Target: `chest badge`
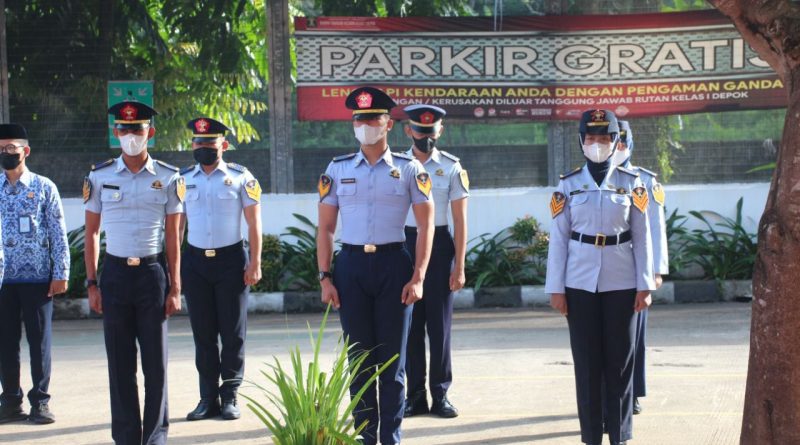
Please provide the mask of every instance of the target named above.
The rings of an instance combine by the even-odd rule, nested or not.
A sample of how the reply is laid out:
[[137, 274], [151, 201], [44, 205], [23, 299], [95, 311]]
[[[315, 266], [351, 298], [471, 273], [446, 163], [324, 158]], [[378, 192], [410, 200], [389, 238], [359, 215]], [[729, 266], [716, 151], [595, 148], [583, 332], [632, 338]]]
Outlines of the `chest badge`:
[[29, 193], [28, 191], [27, 198], [31, 199], [34, 198], [35, 195], [33, 191], [30, 191]]
[[617, 188], [616, 191], [617, 194], [626, 194], [627, 192], [628, 191], [624, 188]]
[[232, 184], [232, 180], [228, 177], [226, 177], [223, 182], [225, 186], [231, 186]]
[[390, 176], [396, 179], [399, 179], [400, 177], [400, 170], [396, 168], [393, 168], [390, 172]]
[[151, 185], [151, 189], [152, 188], [156, 190], [159, 190], [163, 189], [163, 185], [159, 180], [155, 180]]
[[444, 176], [444, 171], [440, 168], [435, 171], [435, 175], [440, 176]]

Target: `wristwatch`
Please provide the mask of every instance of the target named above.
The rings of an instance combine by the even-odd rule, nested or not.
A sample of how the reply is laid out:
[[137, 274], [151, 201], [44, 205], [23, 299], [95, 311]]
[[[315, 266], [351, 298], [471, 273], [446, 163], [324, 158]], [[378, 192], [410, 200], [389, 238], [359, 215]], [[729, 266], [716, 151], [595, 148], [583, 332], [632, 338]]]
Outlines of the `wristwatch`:
[[98, 280], [94, 279], [87, 279], [84, 281], [84, 285], [86, 289], [90, 288], [92, 286], [97, 286], [98, 284]]
[[320, 271], [318, 276], [320, 282], [324, 280], [326, 278], [331, 278], [332, 280], [332, 275], [330, 272], [326, 271]]

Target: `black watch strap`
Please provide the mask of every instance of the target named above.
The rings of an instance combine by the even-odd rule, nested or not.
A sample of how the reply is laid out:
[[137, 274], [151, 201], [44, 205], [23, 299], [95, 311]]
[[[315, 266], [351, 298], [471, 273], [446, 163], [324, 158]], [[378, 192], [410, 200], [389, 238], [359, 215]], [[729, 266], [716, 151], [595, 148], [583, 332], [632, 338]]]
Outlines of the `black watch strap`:
[[97, 286], [98, 284], [98, 280], [94, 279], [86, 279], [85, 282], [85, 286], [87, 289], [92, 286]]
[[319, 281], [322, 281], [327, 278], [332, 279], [332, 273], [328, 271], [320, 271], [319, 274]]

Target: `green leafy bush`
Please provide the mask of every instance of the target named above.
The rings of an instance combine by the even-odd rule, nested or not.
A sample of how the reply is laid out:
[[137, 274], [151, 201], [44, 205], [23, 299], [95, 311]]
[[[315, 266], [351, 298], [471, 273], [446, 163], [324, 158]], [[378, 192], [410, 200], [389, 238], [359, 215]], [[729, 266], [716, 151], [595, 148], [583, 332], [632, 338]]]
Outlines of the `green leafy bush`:
[[262, 235], [262, 241], [261, 264], [262, 277], [261, 281], [254, 286], [250, 287], [252, 292], [274, 292], [279, 290], [279, 284], [281, 275], [283, 271], [283, 247], [278, 236], [272, 235]]
[[356, 352], [355, 346], [340, 337], [336, 354], [329, 372], [323, 372], [319, 356], [324, 332], [330, 308], [329, 304], [315, 339], [308, 325], [313, 354], [313, 359], [308, 364], [304, 363], [298, 346], [290, 354], [291, 367], [286, 369], [277, 358], [261, 373], [277, 390], [273, 391], [260, 384], [252, 383], [266, 400], [259, 401], [255, 396], [241, 395], [248, 401], [247, 405], [270, 431], [274, 445], [357, 445], [360, 432], [365, 428], [366, 422], [355, 426], [352, 414], [364, 393], [376, 380], [397, 358], [397, 354], [378, 368], [342, 410], [341, 405], [348, 395], [350, 386], [359, 373], [369, 371], [362, 368], [368, 355], [366, 351]]
[[678, 214], [676, 208], [666, 220], [666, 232], [668, 243], [669, 272], [671, 276], [679, 271], [683, 270], [691, 264], [692, 260], [686, 250], [686, 245], [691, 241], [687, 236], [689, 232], [684, 226], [687, 220], [687, 216]]
[[[748, 233], [742, 225], [742, 210], [743, 198], [737, 201], [735, 219], [731, 219], [712, 212], [705, 212], [719, 218], [722, 222], [713, 224], [700, 212], [690, 210], [689, 214], [703, 222], [707, 229], [695, 229], [685, 236], [688, 241], [685, 246], [685, 250], [691, 260], [702, 267], [706, 277], [720, 281], [731, 279], [747, 279], [751, 278], [757, 251], [756, 234]], [[715, 228], [719, 226], [722, 230]]]
[[320, 290], [318, 274], [316, 239], [318, 228], [310, 219], [294, 212], [293, 216], [302, 223], [305, 228], [291, 226], [286, 228], [288, 232], [281, 235], [293, 238], [294, 242], [282, 241], [283, 259], [284, 269], [281, 277], [280, 290]]

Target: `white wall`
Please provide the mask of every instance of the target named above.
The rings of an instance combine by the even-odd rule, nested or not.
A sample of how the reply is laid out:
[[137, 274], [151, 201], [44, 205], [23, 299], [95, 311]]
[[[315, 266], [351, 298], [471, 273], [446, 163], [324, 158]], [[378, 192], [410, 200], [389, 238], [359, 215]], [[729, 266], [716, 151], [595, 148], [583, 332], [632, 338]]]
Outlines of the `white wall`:
[[[470, 239], [483, 233], [494, 233], [514, 223], [517, 218], [529, 215], [536, 217], [548, 231], [550, 218], [548, 205], [554, 187], [517, 188], [473, 190], [469, 203], [468, 219]], [[736, 201], [743, 196], [743, 222], [748, 231], [755, 232], [765, 204], [769, 187], [769, 183], [747, 183], [745, 184], [683, 185], [665, 186], [667, 211], [677, 208], [680, 214], [688, 215], [689, 210], [715, 212], [731, 218], [735, 216]], [[318, 198], [316, 194], [264, 194], [262, 198], [263, 233], [282, 234], [287, 226], [298, 226], [299, 222], [291, 214], [300, 213], [316, 221]], [[83, 205], [81, 199], [74, 198], [63, 201], [68, 230], [83, 226]], [[690, 228], [700, 227], [696, 219], [690, 217], [686, 225]], [[709, 219], [714, 220], [714, 216], [709, 214]]]

